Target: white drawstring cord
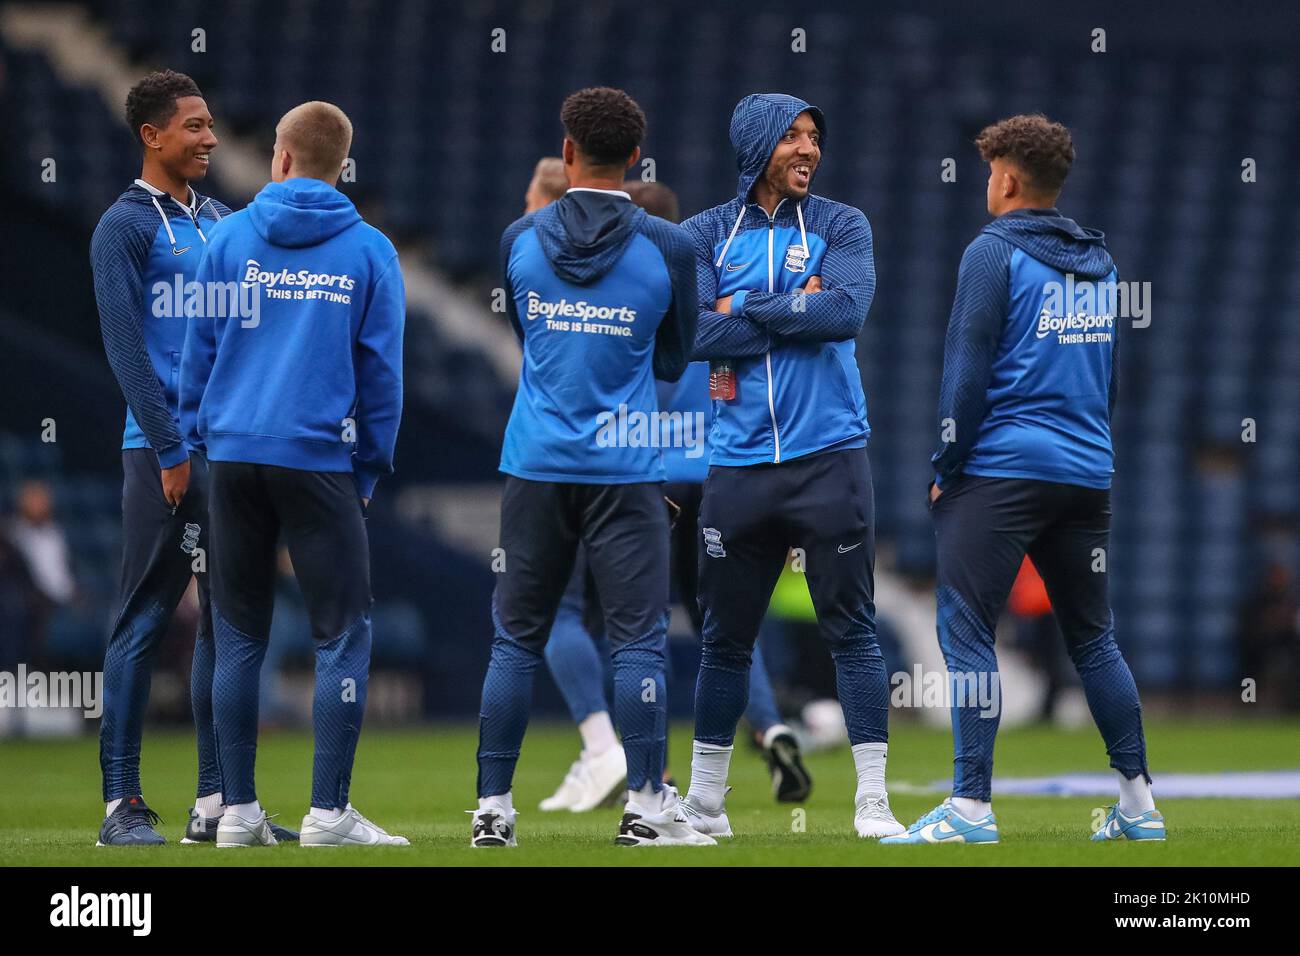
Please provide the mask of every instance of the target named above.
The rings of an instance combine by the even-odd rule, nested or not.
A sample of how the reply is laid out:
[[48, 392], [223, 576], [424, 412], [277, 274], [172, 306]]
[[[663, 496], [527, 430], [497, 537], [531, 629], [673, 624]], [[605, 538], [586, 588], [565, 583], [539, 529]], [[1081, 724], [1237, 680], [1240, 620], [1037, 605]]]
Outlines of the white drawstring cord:
[[742, 201], [739, 214], [715, 264], [715, 267], [721, 267], [728, 249], [734, 238], [742, 221], [746, 211], [746, 206]]
[[[211, 197], [208, 197], [194, 210], [192, 218], [195, 228], [204, 244], [206, 244], [206, 237], [199, 225], [199, 213], [203, 207], [212, 202]], [[213, 205], [212, 210], [218, 222], [222, 218]]]
[[168, 218], [164, 212], [156, 196], [151, 195], [151, 201], [161, 218], [171, 244], [174, 248], [177, 243]]
[[805, 257], [810, 255], [802, 213], [802, 206], [800, 204], [796, 206], [796, 210], [799, 223], [802, 244]]

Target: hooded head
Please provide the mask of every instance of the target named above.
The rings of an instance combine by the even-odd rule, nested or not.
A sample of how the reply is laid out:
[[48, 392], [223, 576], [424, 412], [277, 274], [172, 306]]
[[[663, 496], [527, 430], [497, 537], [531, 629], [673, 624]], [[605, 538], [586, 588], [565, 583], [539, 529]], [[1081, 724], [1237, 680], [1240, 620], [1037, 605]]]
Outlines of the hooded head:
[[333, 237], [361, 219], [351, 200], [333, 187], [317, 179], [293, 178], [278, 183], [272, 182], [262, 189], [247, 208], [251, 223], [262, 238], [276, 246], [295, 248], [317, 245]]
[[[804, 191], [809, 187], [826, 138], [826, 124], [821, 110], [796, 97], [778, 93], [757, 93], [745, 96], [736, 106], [730, 123], [730, 139], [736, 153], [739, 176], [737, 194], [742, 203], [748, 201], [755, 183], [763, 178], [776, 150], [801, 113], [809, 113], [817, 135], [816, 156], [811, 156], [805, 139], [802, 158], [811, 165]], [[777, 157], [782, 167], [776, 172], [787, 184], [795, 182], [790, 171], [800, 157], [792, 145], [791, 155]]]

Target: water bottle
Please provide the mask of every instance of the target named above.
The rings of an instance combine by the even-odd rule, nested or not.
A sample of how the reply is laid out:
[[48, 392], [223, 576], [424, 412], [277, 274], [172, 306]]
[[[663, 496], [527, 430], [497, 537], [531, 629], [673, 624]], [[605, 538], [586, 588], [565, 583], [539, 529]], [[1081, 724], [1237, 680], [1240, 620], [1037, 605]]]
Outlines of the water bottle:
[[709, 385], [710, 399], [715, 400], [730, 401], [736, 398], [736, 381], [734, 367], [732, 361], [728, 359], [722, 359], [713, 361], [710, 366]]

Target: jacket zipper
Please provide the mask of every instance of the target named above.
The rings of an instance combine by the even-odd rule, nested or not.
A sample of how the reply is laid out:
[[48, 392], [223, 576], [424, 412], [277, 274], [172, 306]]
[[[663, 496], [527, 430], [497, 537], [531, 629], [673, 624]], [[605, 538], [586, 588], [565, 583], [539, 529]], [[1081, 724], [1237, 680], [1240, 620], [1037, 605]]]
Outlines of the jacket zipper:
[[[781, 463], [779, 431], [775, 414], [774, 399], [774, 390], [771, 355], [770, 349], [765, 355], [767, 379], [767, 394], [770, 418], [774, 437], [774, 463]], [[774, 263], [773, 259], [774, 231], [775, 215], [786, 199], [782, 198], [771, 214], [768, 215], [769, 222], [768, 245], [768, 293], [774, 292]]]

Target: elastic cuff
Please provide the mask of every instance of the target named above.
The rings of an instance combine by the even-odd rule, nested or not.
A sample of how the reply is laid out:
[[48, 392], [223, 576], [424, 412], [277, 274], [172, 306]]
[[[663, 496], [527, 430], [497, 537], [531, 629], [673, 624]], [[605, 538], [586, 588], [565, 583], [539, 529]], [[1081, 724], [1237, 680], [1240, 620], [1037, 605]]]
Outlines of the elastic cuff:
[[168, 469], [174, 467], [188, 460], [189, 456], [188, 447], [183, 441], [162, 451], [156, 451], [161, 469]]
[[359, 467], [354, 467], [353, 475], [358, 494], [361, 499], [369, 499], [373, 497], [373, 492], [379, 478], [379, 473]]

